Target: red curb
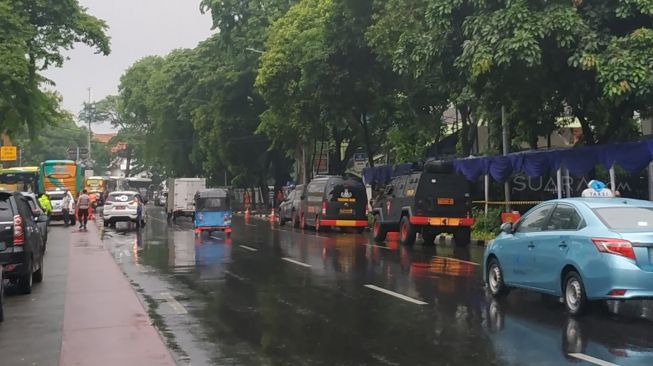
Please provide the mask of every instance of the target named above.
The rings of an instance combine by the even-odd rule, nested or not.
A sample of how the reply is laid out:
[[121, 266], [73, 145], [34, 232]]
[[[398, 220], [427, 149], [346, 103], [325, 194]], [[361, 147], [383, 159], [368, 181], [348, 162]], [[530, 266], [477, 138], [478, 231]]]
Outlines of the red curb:
[[92, 223], [87, 232], [81, 232], [71, 237], [68, 276], [65, 295], [63, 338], [59, 364], [63, 366], [83, 365], [104, 366], [129, 366], [154, 365], [171, 366], [175, 364], [171, 356], [156, 330], [152, 325], [141, 303], [127, 280], [99, 238], [97, 230]]

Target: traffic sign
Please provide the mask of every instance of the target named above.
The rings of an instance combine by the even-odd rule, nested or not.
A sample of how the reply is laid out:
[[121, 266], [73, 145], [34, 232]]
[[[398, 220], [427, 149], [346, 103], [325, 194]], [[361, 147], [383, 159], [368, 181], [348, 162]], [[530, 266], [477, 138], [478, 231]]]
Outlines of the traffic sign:
[[0, 147], [0, 160], [5, 161], [16, 161], [17, 159], [17, 148], [14, 146], [4, 146]]
[[77, 147], [69, 147], [67, 150], [68, 158], [76, 161], [78, 157], [77, 155], [78, 149]]
[[79, 150], [79, 158], [83, 160], [83, 159], [87, 159], [89, 155], [89, 149], [87, 148], [81, 148], [81, 147], [77, 150]]

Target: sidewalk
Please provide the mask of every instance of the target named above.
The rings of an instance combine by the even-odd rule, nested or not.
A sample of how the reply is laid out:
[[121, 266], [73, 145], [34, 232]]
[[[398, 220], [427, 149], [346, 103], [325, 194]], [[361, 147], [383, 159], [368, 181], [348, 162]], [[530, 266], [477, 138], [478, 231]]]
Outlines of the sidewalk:
[[95, 224], [91, 221], [87, 232], [72, 232], [69, 246], [69, 264], [65, 298], [63, 338], [59, 365], [64, 366], [90, 365], [97, 366], [109, 366], [174, 365], [173, 360], [155, 328], [151, 325], [148, 316], [129, 283], [101, 241]]

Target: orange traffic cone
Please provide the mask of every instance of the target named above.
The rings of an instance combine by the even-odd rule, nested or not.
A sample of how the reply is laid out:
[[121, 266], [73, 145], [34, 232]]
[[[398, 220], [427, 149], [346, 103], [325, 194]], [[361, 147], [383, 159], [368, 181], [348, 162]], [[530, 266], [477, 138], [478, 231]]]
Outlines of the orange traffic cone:
[[276, 220], [275, 208], [273, 207], [271, 211], [271, 213], [269, 219], [270, 222], [275, 222]]

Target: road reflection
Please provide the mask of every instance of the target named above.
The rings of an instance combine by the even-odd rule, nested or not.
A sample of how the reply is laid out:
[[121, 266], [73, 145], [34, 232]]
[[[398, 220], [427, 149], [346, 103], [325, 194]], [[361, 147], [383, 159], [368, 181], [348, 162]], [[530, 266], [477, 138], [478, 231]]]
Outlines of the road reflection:
[[561, 307], [553, 301], [545, 300], [538, 303], [521, 298], [498, 301], [488, 297], [486, 312], [486, 325], [498, 354], [508, 362], [516, 364], [528, 359], [530, 364], [558, 364], [580, 361], [571, 354], [589, 355], [595, 358], [620, 365], [653, 365], [653, 343], [649, 336], [652, 324], [646, 320], [625, 318], [596, 309], [596, 314], [582, 318], [574, 318], [561, 312]]

